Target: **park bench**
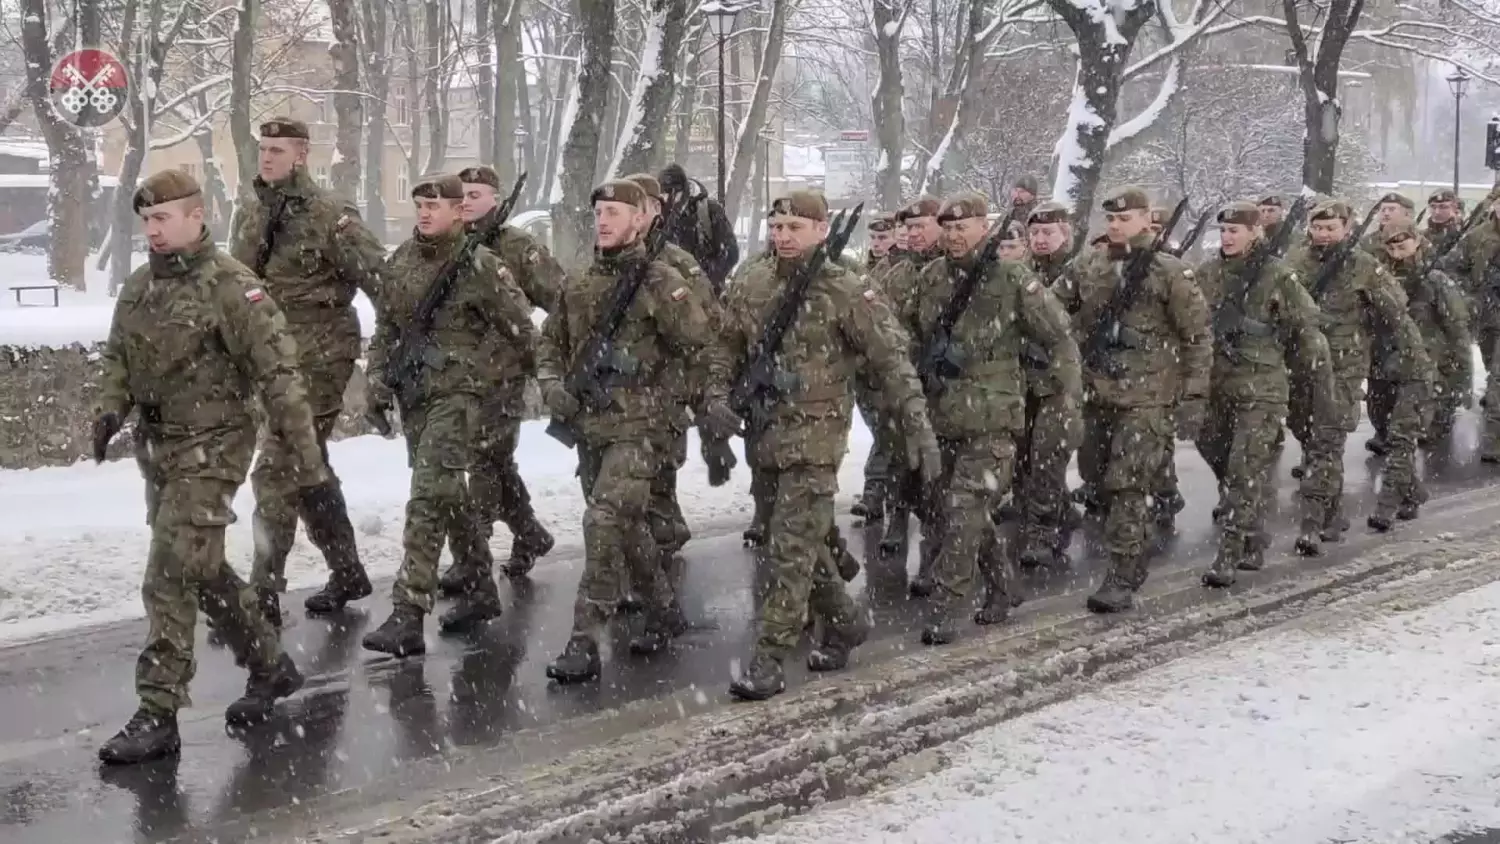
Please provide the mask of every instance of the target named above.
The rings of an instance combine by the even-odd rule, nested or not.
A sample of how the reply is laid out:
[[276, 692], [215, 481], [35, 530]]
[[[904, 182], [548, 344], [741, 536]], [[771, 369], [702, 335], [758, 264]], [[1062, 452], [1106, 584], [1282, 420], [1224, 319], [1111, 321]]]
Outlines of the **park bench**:
[[[59, 307], [60, 303], [59, 290], [59, 285], [51, 281], [26, 284], [13, 284], [9, 286], [13, 292], [17, 306], [28, 306], [22, 299], [22, 292], [27, 291], [50, 291], [52, 296], [52, 307]], [[42, 306], [37, 303], [31, 303], [30, 306]]]

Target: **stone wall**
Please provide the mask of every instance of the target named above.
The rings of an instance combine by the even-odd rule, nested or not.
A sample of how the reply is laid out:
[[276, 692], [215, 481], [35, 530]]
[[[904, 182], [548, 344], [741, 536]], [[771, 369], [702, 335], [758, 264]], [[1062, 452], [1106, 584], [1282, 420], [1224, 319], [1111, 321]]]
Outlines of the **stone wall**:
[[[76, 344], [65, 347], [28, 347], [0, 345], [0, 470], [68, 465], [91, 456], [91, 431], [101, 372], [99, 344], [88, 346]], [[364, 370], [357, 367], [345, 394], [345, 411], [335, 432], [334, 439], [372, 433], [361, 417], [365, 388]], [[128, 456], [130, 436], [121, 435], [110, 445], [110, 459]], [[534, 417], [540, 404], [534, 385], [527, 392], [527, 405]]]

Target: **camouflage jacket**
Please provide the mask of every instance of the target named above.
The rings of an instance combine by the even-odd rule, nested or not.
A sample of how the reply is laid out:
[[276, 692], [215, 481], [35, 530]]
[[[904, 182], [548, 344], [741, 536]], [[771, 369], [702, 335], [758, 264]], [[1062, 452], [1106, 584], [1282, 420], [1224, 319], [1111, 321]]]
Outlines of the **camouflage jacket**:
[[[610, 405], [601, 411], [584, 409], [575, 422], [584, 441], [596, 445], [632, 438], [671, 436], [668, 421], [680, 418], [681, 386], [670, 379], [680, 378], [685, 368], [707, 364], [700, 353], [713, 342], [713, 327], [701, 296], [694, 294], [694, 283], [685, 279], [665, 261], [653, 261], [614, 339], [614, 358], [610, 363], [616, 373], [610, 385]], [[645, 258], [644, 247], [638, 243], [612, 254], [597, 253], [591, 266], [582, 273], [570, 274], [557, 308], [544, 323], [540, 345], [538, 378], [545, 382], [566, 381], [577, 359], [592, 339], [596, 323], [611, 304], [621, 275], [638, 267]]]
[[1284, 405], [1289, 399], [1289, 368], [1303, 380], [1315, 385], [1314, 397], [1333, 396], [1331, 356], [1320, 326], [1320, 313], [1307, 290], [1300, 282], [1296, 271], [1277, 258], [1267, 261], [1254, 278], [1248, 278], [1250, 255], [1225, 256], [1221, 253], [1200, 266], [1194, 275], [1210, 311], [1214, 335], [1214, 354], [1211, 391], [1217, 397], [1242, 402], [1266, 402]]
[[[1407, 297], [1409, 315], [1423, 338], [1426, 350], [1438, 376], [1445, 381], [1467, 385], [1472, 382], [1472, 345], [1468, 304], [1461, 290], [1446, 274], [1436, 270], [1429, 272], [1426, 278], [1418, 278], [1418, 270], [1422, 265], [1412, 258], [1398, 263], [1388, 259], [1383, 263], [1388, 271], [1401, 285]], [[1377, 334], [1375, 345], [1383, 350], [1394, 342], [1389, 335]]]
[[906, 252], [901, 259], [889, 265], [888, 269], [875, 280], [875, 286], [884, 293], [897, 313], [905, 312], [916, 293], [921, 274], [932, 262], [944, 257], [945, 253], [941, 247], [936, 247], [925, 252]]
[[494, 226], [494, 216], [497, 212], [493, 209], [484, 217], [469, 224], [469, 230], [480, 235], [482, 244], [496, 255], [515, 280], [533, 308], [551, 312], [560, 293], [564, 276], [561, 266], [546, 248], [534, 237], [521, 229], [508, 225]]
[[1426, 354], [1420, 333], [1408, 315], [1406, 298], [1402, 288], [1374, 256], [1358, 248], [1352, 250], [1337, 274], [1321, 294], [1313, 289], [1325, 261], [1331, 257], [1337, 246], [1309, 246], [1291, 251], [1285, 260], [1312, 294], [1320, 310], [1321, 327], [1329, 346], [1335, 377], [1342, 381], [1357, 381], [1366, 377], [1370, 370], [1371, 351], [1368, 339], [1372, 334], [1390, 337], [1389, 344], [1378, 359], [1382, 368], [1398, 359], [1410, 359], [1416, 370], [1421, 370]]
[[257, 438], [251, 409], [259, 398], [273, 426], [286, 439], [304, 467], [318, 467], [322, 460], [304, 387], [297, 368], [296, 347], [277, 304], [250, 270], [216, 247], [206, 228], [196, 252], [176, 254], [152, 253], [148, 264], [134, 271], [121, 288], [104, 352], [99, 412], [117, 412], [122, 418], [136, 407], [149, 440], [153, 470], [165, 477], [201, 477], [243, 483], [249, 470]]
[[[1086, 399], [1114, 407], [1169, 407], [1181, 399], [1199, 399], [1208, 395], [1212, 344], [1208, 312], [1202, 293], [1192, 279], [1192, 270], [1179, 259], [1157, 251], [1136, 300], [1122, 316], [1118, 342], [1109, 354], [1124, 370], [1116, 380], [1095, 369], [1093, 361], [1083, 359]], [[1083, 350], [1103, 311], [1109, 307], [1121, 278], [1125, 257], [1115, 257], [1110, 251], [1089, 250], [1071, 262], [1052, 290], [1074, 318], [1075, 337]], [[1149, 248], [1152, 238], [1145, 234], [1132, 241], [1131, 250]]]
[[1439, 224], [1429, 219], [1421, 233], [1425, 240], [1429, 242], [1438, 253], [1445, 254], [1451, 251], [1451, 247], [1455, 245], [1464, 220], [1456, 219], [1446, 224]]
[[1500, 222], [1490, 220], [1476, 225], [1444, 258], [1441, 268], [1468, 292], [1472, 305], [1471, 310], [1472, 326], [1476, 331], [1500, 329]]
[[[714, 291], [712, 283], [704, 274], [692, 255], [675, 244], [666, 243], [659, 258], [687, 281], [689, 289], [708, 318], [711, 332], [716, 336], [722, 324], [722, 307]], [[669, 368], [663, 383], [677, 388], [677, 400], [681, 405], [692, 408], [700, 414], [705, 411], [702, 402], [704, 383], [707, 376], [707, 362], [700, 359], [689, 362], [686, 358], [673, 358], [666, 363]]]
[[[435, 311], [427, 337], [408, 340], [426, 343], [422, 357], [420, 393], [428, 397], [458, 393], [485, 394], [500, 382], [528, 375], [534, 367], [536, 335], [529, 305], [510, 274], [491, 251], [478, 245], [452, 285], [451, 292]], [[377, 328], [368, 355], [369, 380], [395, 388], [392, 355], [412, 324], [417, 307], [444, 267], [462, 250], [467, 233], [459, 229], [433, 238], [416, 234], [398, 247], [388, 261], [377, 309]], [[513, 371], [496, 371], [497, 361], [511, 361]]]
[[[981, 283], [953, 326], [952, 339], [963, 374], [949, 380], [941, 392], [928, 396], [930, 420], [938, 436], [957, 438], [1019, 432], [1024, 426], [1024, 400], [1028, 379], [1022, 365], [1023, 349], [1030, 346], [1044, 358], [1042, 369], [1031, 378], [1081, 404], [1081, 379], [1078, 347], [1072, 338], [1067, 313], [1040, 280], [1021, 263], [997, 260], [985, 267]], [[974, 270], [976, 252], [961, 258], [943, 258], [929, 264], [919, 278], [917, 291], [900, 314], [901, 322], [921, 347], [930, 336], [964, 273]]]
[[1068, 254], [1066, 246], [1061, 250], [1050, 255], [1039, 255], [1031, 253], [1031, 265], [1032, 269], [1049, 289], [1053, 287], [1066, 269]]
[[[267, 291], [277, 302], [297, 342], [302, 361], [353, 360], [360, 355], [359, 323], [351, 302], [360, 289], [373, 301], [378, 299], [379, 274], [385, 259], [385, 248], [363, 224], [355, 206], [316, 184], [304, 168], [297, 168], [285, 182], [272, 186], [256, 177], [252, 196], [238, 209], [228, 248], [235, 258], [261, 275]], [[263, 267], [256, 268], [256, 261], [262, 251], [270, 215], [281, 197], [287, 201]]]
[[[807, 297], [776, 354], [779, 386], [785, 396], [772, 407], [766, 427], [749, 438], [752, 463], [776, 469], [799, 465], [837, 466], [845, 454], [851, 418], [851, 393], [857, 368], [874, 388], [873, 398], [880, 407], [899, 408], [904, 412], [918, 406], [921, 393], [904, 345], [879, 323], [883, 318], [877, 293], [840, 267], [825, 263], [809, 286]], [[713, 398], [724, 398], [749, 362], [750, 351], [776, 306], [784, 286], [801, 260], [778, 260], [773, 263], [758, 263], [727, 293], [720, 344], [713, 359], [709, 393]]]

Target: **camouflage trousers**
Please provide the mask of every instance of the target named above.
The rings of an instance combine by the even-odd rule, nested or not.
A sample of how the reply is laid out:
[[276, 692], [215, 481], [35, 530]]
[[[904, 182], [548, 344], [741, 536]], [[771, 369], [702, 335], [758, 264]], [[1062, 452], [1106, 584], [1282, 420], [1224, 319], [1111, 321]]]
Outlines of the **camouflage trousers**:
[[[279, 593], [286, 590], [285, 568], [288, 556], [295, 542], [299, 517], [306, 528], [309, 540], [322, 553], [330, 571], [340, 575], [355, 572], [361, 569], [353, 526], [349, 518], [340, 483], [335, 475], [329, 482], [329, 495], [323, 497], [332, 504], [323, 509], [309, 504], [307, 493], [295, 483], [296, 459], [285, 440], [276, 432], [264, 427], [260, 433], [259, 454], [251, 476], [251, 483], [256, 503], [254, 514], [254, 549], [251, 582], [258, 588], [270, 588]], [[314, 418], [315, 431], [325, 461], [330, 467], [327, 443], [338, 420], [340, 410], [336, 408]]]
[[572, 634], [597, 639], [599, 629], [613, 615], [627, 586], [632, 585], [651, 611], [665, 611], [676, 599], [659, 559], [657, 546], [648, 520], [652, 485], [669, 450], [661, 444], [646, 438], [579, 445], [579, 476], [587, 493], [583, 525], [585, 565], [575, 601]]
[[687, 461], [688, 447], [688, 431], [684, 428], [674, 428], [669, 448], [664, 455], [652, 484], [647, 518], [658, 549], [664, 555], [679, 552], [692, 537], [677, 496], [678, 474]]
[[424, 613], [431, 612], [435, 602], [440, 557], [445, 540], [450, 543], [456, 564], [473, 574], [477, 585], [494, 589], [493, 561], [488, 542], [471, 502], [467, 473], [471, 465], [478, 418], [478, 398], [464, 392], [431, 397], [419, 407], [402, 410], [402, 425], [406, 440], [409, 465], [412, 469], [403, 540], [404, 558], [393, 587], [393, 604], [412, 607]]
[[[1009, 433], [984, 437], [939, 440], [943, 460], [942, 475], [924, 501], [925, 522], [938, 550], [932, 575], [936, 588], [931, 604], [935, 612], [950, 611], [965, 604], [973, 596], [975, 577], [981, 565], [1010, 565], [995, 552], [996, 532], [990, 516], [993, 504], [1009, 492], [1016, 452], [1014, 436]], [[1003, 588], [1009, 577], [993, 577], [987, 572], [986, 577]]]
[[1104, 528], [1106, 549], [1116, 560], [1135, 569], [1116, 573], [1138, 586], [1146, 577], [1142, 559], [1152, 522], [1148, 498], [1161, 471], [1161, 463], [1174, 442], [1175, 430], [1171, 409], [1166, 407], [1117, 407], [1086, 401], [1083, 414], [1085, 427], [1083, 444], [1078, 453], [1080, 475], [1085, 485], [1098, 491], [1108, 511]]
[[880, 495], [891, 481], [895, 443], [895, 437], [881, 411], [876, 408], [872, 398], [859, 394], [858, 407], [862, 420], [872, 436], [872, 444], [863, 467], [863, 495]]
[[1226, 507], [1220, 544], [1222, 549], [1237, 558], [1262, 541], [1266, 509], [1276, 491], [1272, 476], [1279, 452], [1278, 442], [1286, 409], [1280, 402], [1251, 401], [1215, 394], [1210, 397], [1206, 418], [1196, 440], [1197, 449], [1218, 480]]
[[188, 689], [196, 669], [194, 653], [197, 613], [200, 607], [232, 650], [237, 663], [256, 671], [270, 671], [282, 656], [278, 634], [260, 612], [252, 589], [241, 579], [225, 558], [225, 530], [235, 519], [231, 503], [239, 483], [212, 478], [192, 477], [161, 478], [147, 473], [148, 522], [153, 532], [141, 594], [149, 626], [146, 644], [136, 663], [136, 689], [144, 707], [166, 714], [191, 705]]
[[[1419, 441], [1427, 430], [1432, 418], [1431, 385], [1424, 381], [1379, 381], [1370, 381], [1370, 395], [1372, 422], [1379, 426], [1384, 423], [1387, 450], [1376, 511], [1387, 515], [1405, 503], [1421, 504], [1427, 500], [1427, 493], [1416, 467], [1416, 454]], [[1381, 422], [1374, 422], [1378, 412]]]
[[1067, 469], [1071, 457], [1062, 414], [1065, 397], [1061, 394], [1041, 396], [1028, 391], [1025, 402], [1025, 430], [1017, 445], [1016, 452], [1013, 494], [1019, 502], [1023, 520], [1022, 535], [1025, 547], [1051, 550], [1060, 553], [1068, 547], [1069, 512], [1072, 506], [1067, 485]]
[[1341, 412], [1336, 424], [1319, 424], [1314, 417], [1314, 401], [1311, 384], [1304, 379], [1293, 378], [1290, 385], [1287, 427], [1301, 444], [1303, 476], [1298, 493], [1301, 504], [1301, 517], [1304, 529], [1321, 529], [1331, 527], [1342, 518], [1342, 498], [1344, 482], [1344, 454], [1348, 437], [1358, 426], [1364, 380], [1356, 370], [1336, 374], [1333, 380], [1335, 401]]
[[479, 406], [476, 428], [477, 436], [469, 478], [469, 490], [479, 528], [487, 539], [492, 536], [495, 521], [504, 522], [513, 536], [520, 536], [536, 522], [529, 491], [521, 475], [515, 458], [524, 408], [520, 387], [507, 387], [482, 400]]
[[1484, 418], [1484, 432], [1480, 448], [1487, 454], [1500, 454], [1500, 326], [1488, 326], [1477, 330], [1476, 337], [1486, 374], [1486, 384], [1483, 414]]
[[[763, 481], [772, 493], [766, 545], [770, 570], [768, 583], [762, 604], [757, 651], [782, 660], [798, 645], [809, 614], [828, 628], [845, 628], [855, 621], [856, 609], [837, 573], [829, 542], [835, 537], [834, 498], [837, 491], [837, 467], [801, 464], [779, 469], [761, 467]], [[754, 450], [747, 446], [747, 455]]]

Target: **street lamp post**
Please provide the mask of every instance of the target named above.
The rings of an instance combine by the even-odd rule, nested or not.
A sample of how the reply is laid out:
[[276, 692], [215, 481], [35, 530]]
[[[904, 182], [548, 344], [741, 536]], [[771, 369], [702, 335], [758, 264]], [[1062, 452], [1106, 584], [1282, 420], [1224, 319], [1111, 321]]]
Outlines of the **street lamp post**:
[[1458, 196], [1460, 187], [1460, 153], [1461, 131], [1461, 100], [1471, 79], [1461, 67], [1456, 67], [1454, 73], [1446, 78], [1455, 99], [1454, 128], [1455, 132], [1454, 141], [1453, 166], [1453, 189], [1455, 196]]
[[724, 202], [726, 191], [726, 160], [725, 127], [726, 120], [725, 49], [726, 40], [733, 31], [736, 18], [742, 7], [737, 3], [711, 0], [701, 8], [717, 41], [718, 87], [717, 126], [717, 189], [719, 202]]

